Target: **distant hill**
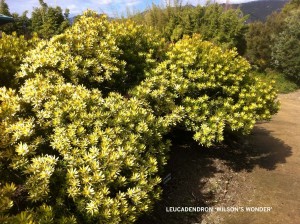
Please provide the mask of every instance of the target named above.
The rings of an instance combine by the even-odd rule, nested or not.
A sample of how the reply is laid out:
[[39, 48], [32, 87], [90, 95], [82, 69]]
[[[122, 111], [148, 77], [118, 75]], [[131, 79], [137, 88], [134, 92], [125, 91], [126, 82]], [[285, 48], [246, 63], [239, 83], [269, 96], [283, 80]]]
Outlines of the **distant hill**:
[[280, 11], [283, 7], [288, 1], [286, 0], [259, 0], [261, 1], [256, 1], [238, 4], [230, 4], [230, 7], [234, 8], [238, 8], [239, 7], [244, 14], [245, 15], [249, 15], [249, 18], [247, 22], [261, 21], [265, 21], [267, 17], [275, 11]]

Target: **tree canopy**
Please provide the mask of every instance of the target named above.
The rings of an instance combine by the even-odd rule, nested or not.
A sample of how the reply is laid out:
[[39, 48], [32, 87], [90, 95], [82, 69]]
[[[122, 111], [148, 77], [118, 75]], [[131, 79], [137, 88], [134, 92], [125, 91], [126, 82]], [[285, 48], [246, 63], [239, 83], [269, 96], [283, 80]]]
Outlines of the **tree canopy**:
[[297, 9], [290, 12], [289, 16], [286, 17], [285, 22], [285, 27], [282, 32], [280, 32], [274, 42], [274, 44], [271, 49], [272, 49], [272, 61], [274, 65], [277, 69], [281, 71], [289, 78], [300, 84], [300, 25], [300, 9]]
[[46, 39], [60, 33], [70, 25], [68, 18], [68, 9], [64, 14], [62, 10], [59, 6], [53, 7], [49, 7], [43, 0], [39, 0], [40, 6], [41, 7], [34, 8], [31, 18], [32, 24], [32, 31], [38, 33], [39, 36]]
[[218, 44], [223, 44], [225, 47], [230, 48], [236, 47], [241, 54], [245, 51], [245, 34], [247, 30], [246, 21], [247, 17], [243, 16], [241, 11], [238, 9], [226, 9], [222, 6], [218, 4], [212, 4], [204, 6], [205, 7], [199, 6], [194, 7], [190, 6], [181, 6], [180, 4], [168, 5], [165, 8], [157, 6], [153, 4], [151, 9], [143, 13], [132, 16], [132, 19], [138, 22], [155, 28], [168, 40], [175, 42], [181, 39], [185, 35], [192, 35], [193, 33], [197, 33], [201, 34], [203, 39], [212, 41]]
[[52, 7], [48, 6], [43, 0], [39, 0], [40, 6], [34, 8], [31, 14], [31, 18], [28, 17], [28, 11], [24, 11], [20, 16], [18, 13], [11, 13], [9, 9], [8, 5], [5, 0], [1, 0], [0, 5], [0, 13], [6, 15], [12, 16], [14, 18], [14, 22], [5, 25], [1, 27], [1, 30], [7, 34], [11, 34], [15, 32], [19, 35], [24, 35], [28, 38], [32, 37], [31, 36], [32, 32], [36, 32], [41, 38], [49, 39], [51, 37], [64, 31], [68, 27], [70, 26], [69, 17], [68, 19], [69, 14], [69, 10], [67, 9], [63, 12], [60, 6]]
[[252, 64], [256, 65], [261, 69], [272, 68], [277, 70], [282, 73], [288, 78], [298, 83], [299, 85], [299, 33], [298, 31], [300, 26], [298, 20], [297, 21], [300, 8], [299, 1], [298, 0], [294, 0], [285, 5], [285, 7], [279, 12], [274, 13], [268, 17], [265, 23], [258, 22], [250, 24], [246, 39], [247, 39], [247, 51], [246, 56]]

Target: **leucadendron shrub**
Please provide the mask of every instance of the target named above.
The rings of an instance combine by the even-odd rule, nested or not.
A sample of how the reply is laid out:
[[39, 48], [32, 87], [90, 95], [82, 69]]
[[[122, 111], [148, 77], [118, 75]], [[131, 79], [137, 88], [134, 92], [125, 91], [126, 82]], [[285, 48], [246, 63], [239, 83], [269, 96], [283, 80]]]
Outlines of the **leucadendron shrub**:
[[182, 122], [179, 124], [189, 130], [194, 132], [194, 139], [204, 146], [211, 146], [213, 143], [220, 142], [224, 139], [224, 130], [227, 129], [238, 131], [249, 134], [257, 120], [268, 120], [278, 109], [277, 95], [272, 83], [265, 83], [254, 77], [250, 73], [250, 64], [243, 58], [239, 56], [236, 50], [227, 50], [225, 51], [209, 42], [203, 41], [199, 35], [194, 35], [191, 37], [186, 36], [176, 43], [171, 45], [167, 53], [166, 60], [162, 61], [159, 65], [148, 74], [146, 79], [141, 84], [131, 91], [131, 94], [150, 103], [157, 116], [163, 116], [167, 114], [172, 114], [174, 108], [182, 107], [185, 112]]
[[162, 117], [156, 116], [147, 102], [127, 95], [127, 89], [137, 85], [145, 78], [147, 71], [155, 67], [159, 59], [164, 57], [163, 42], [157, 35], [150, 30], [129, 21], [125, 23], [108, 21], [105, 16], [97, 16], [92, 12], [87, 12], [67, 31], [49, 40], [41, 41], [36, 48], [28, 53], [16, 77], [21, 81], [17, 90], [8, 89], [4, 87], [0, 89], [0, 124], [1, 128], [0, 133], [0, 173], [0, 223], [133, 223], [141, 213], [149, 211], [155, 200], [159, 198], [162, 167], [165, 165], [170, 142], [163, 138], [170, 130], [170, 126], [181, 120], [180, 111]]
[[19, 78], [28, 78], [33, 77], [38, 73], [48, 76], [52, 72], [56, 72], [58, 77], [62, 77], [68, 82], [84, 85], [89, 88], [95, 88], [100, 89], [102, 93], [106, 95], [110, 92], [115, 91], [124, 94], [131, 88], [144, 79], [147, 71], [155, 67], [159, 60], [164, 57], [164, 41], [152, 30], [143, 26], [137, 25], [133, 22], [129, 21], [125, 22], [110, 22], [104, 14], [100, 16], [91, 11], [87, 11], [72, 27], [66, 30], [63, 34], [55, 36], [49, 41], [45, 41], [39, 44], [37, 48], [29, 53], [22, 66], [22, 71], [18, 75]]
[[71, 27], [63, 33], [48, 40], [41, 41], [36, 48], [28, 53], [16, 75], [19, 87], [14, 90], [4, 87], [0, 88], [0, 223], [133, 223], [140, 215], [149, 210], [161, 192], [160, 186], [162, 169], [166, 162], [170, 143], [164, 138], [174, 127], [181, 126], [195, 133], [194, 138], [201, 144], [209, 146], [215, 142], [222, 141], [225, 128], [247, 132], [252, 128], [256, 120], [267, 119], [277, 110], [276, 95], [271, 85], [263, 83], [251, 76], [249, 64], [234, 51], [224, 51], [208, 42], [202, 41], [198, 35], [187, 37], [169, 46], [167, 52], [165, 42], [150, 29], [137, 25], [132, 22], [110, 22], [107, 18], [88, 11]]
[[37, 76], [33, 79], [27, 80], [20, 90], [19, 97], [13, 90], [1, 89], [1, 152], [0, 156], [1, 166], [1, 183], [0, 187], [1, 199], [0, 219], [1, 223], [133, 223], [139, 215], [149, 210], [155, 200], [159, 198], [161, 191], [159, 186], [161, 170], [166, 161], [169, 142], [163, 140], [163, 135], [169, 131], [169, 122], [174, 122], [171, 116], [168, 120], [155, 117], [151, 109], [143, 102], [135, 98], [126, 99], [117, 93], [110, 93], [105, 99], [98, 89], [89, 90], [83, 86], [64, 83], [62, 79], [58, 80], [55, 84], [41, 76]]

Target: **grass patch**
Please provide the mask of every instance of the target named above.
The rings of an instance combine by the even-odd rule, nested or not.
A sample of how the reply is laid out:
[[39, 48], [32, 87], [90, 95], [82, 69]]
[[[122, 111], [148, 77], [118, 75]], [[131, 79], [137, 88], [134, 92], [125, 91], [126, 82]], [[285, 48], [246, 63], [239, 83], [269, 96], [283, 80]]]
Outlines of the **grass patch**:
[[255, 71], [253, 74], [266, 82], [271, 83], [272, 80], [276, 81], [275, 82], [275, 87], [278, 91], [280, 93], [287, 93], [295, 91], [300, 87], [295, 83], [286, 78], [284, 75], [276, 71], [267, 69], [266, 71], [262, 72]]

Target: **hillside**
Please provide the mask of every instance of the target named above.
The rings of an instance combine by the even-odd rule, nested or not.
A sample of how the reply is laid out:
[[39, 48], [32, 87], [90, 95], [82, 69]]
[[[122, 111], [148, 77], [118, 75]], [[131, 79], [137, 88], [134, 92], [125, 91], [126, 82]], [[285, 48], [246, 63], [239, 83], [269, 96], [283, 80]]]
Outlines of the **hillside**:
[[288, 1], [284, 0], [262, 0], [260, 1], [256, 1], [239, 4], [230, 4], [230, 7], [234, 8], [238, 8], [239, 7], [244, 14], [245, 15], [249, 15], [249, 18], [247, 22], [261, 21], [265, 21], [268, 15], [272, 14], [272, 12], [276, 11], [280, 11], [281, 9]]

